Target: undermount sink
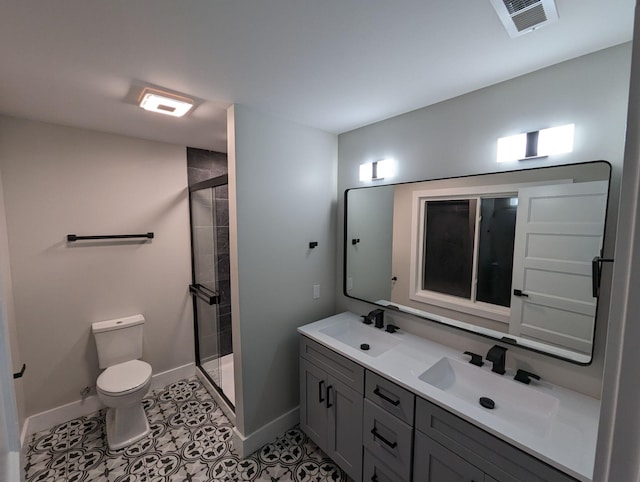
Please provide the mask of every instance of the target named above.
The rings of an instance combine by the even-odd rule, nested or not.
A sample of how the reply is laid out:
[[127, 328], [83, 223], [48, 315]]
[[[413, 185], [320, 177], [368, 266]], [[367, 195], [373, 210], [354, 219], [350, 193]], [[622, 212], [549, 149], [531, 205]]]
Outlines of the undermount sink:
[[[380, 355], [397, 345], [400, 341], [396, 336], [379, 329], [375, 328], [371, 325], [367, 325], [350, 319], [347, 323], [339, 323], [320, 330], [320, 332], [325, 334], [370, 356], [375, 357]], [[364, 344], [370, 347], [365, 350], [360, 347]]]
[[419, 379], [465, 402], [480, 407], [480, 397], [490, 398], [495, 404], [493, 409], [483, 408], [492, 415], [504, 421], [523, 428], [540, 435], [544, 435], [550, 427], [559, 407], [559, 402], [556, 398], [539, 392], [506, 376], [487, 371], [475, 366], [448, 358], [443, 356], [437, 363], [420, 375]]

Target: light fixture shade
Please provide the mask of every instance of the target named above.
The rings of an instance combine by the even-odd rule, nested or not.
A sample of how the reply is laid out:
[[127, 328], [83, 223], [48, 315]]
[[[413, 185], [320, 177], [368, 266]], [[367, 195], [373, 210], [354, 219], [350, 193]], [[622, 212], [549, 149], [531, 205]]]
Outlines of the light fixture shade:
[[372, 163], [365, 163], [360, 165], [359, 172], [359, 178], [360, 182], [364, 182], [371, 181], [372, 179]]
[[531, 159], [566, 153], [574, 151], [573, 150], [575, 124], [568, 124], [562, 126], [544, 129], [537, 131], [500, 138], [497, 143], [497, 163], [521, 160]]
[[368, 163], [360, 164], [359, 175], [360, 182], [378, 181], [386, 178], [390, 178], [395, 176], [396, 165], [394, 159], [385, 159], [381, 160]]
[[374, 179], [380, 179], [390, 178], [394, 177], [395, 173], [395, 163], [393, 159], [385, 159], [377, 161], [376, 178]]
[[539, 130], [538, 147], [538, 156], [544, 156], [572, 152], [573, 149], [574, 133], [575, 128], [574, 123], [557, 127]]
[[507, 137], [499, 138], [497, 144], [497, 162], [501, 163], [506, 162], [515, 161], [526, 157], [527, 133]]
[[187, 98], [149, 89], [145, 89], [142, 94], [139, 105], [144, 109], [149, 111], [177, 117], [182, 117], [193, 108], [193, 101]]

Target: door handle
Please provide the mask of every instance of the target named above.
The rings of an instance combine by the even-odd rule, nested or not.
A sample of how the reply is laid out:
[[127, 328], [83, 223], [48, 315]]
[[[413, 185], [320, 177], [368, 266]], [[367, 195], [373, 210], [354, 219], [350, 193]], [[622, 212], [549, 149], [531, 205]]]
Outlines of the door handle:
[[378, 386], [376, 386], [375, 390], [372, 392], [376, 395], [395, 406], [397, 406], [400, 404], [400, 400], [394, 400], [386, 396], [382, 393], [380, 391]]
[[601, 277], [602, 263], [605, 262], [614, 262], [614, 259], [605, 259], [597, 256], [592, 259], [592, 294], [596, 299], [599, 295], [600, 281]]
[[326, 391], [326, 408], [330, 408], [334, 405], [330, 402], [330, 393], [333, 389], [332, 385], [328, 385]]
[[318, 397], [319, 397], [318, 401], [319, 403], [323, 403], [325, 400], [322, 396], [323, 390], [322, 385], [324, 384], [324, 380], [320, 380], [318, 386], [319, 386], [318, 393]]
[[523, 290], [518, 289], [514, 289], [513, 292], [514, 295], [520, 297], [528, 297], [530, 296], [522, 291]]
[[189, 286], [189, 290], [192, 295], [199, 298], [204, 301], [210, 305], [217, 304], [218, 300], [218, 293], [200, 284], [193, 284]]
[[388, 446], [393, 449], [394, 448], [398, 445], [397, 442], [391, 442], [382, 436], [378, 433], [375, 427], [371, 430], [372, 435]]

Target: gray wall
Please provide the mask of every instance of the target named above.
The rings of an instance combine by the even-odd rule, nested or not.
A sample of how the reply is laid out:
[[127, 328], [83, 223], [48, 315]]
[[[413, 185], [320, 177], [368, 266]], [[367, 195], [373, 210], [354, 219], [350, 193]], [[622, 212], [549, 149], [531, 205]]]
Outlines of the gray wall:
[[[338, 252], [342, 252], [342, 193], [347, 188], [365, 185], [358, 180], [359, 164], [391, 157], [397, 161], [397, 177], [383, 183], [426, 179], [601, 159], [607, 160], [613, 164], [613, 175], [605, 254], [612, 256], [623, 154], [630, 66], [631, 44], [624, 44], [560, 64], [431, 106], [339, 135], [338, 191], [339, 195]], [[528, 368], [550, 380], [596, 397], [600, 396], [609, 292], [605, 289], [601, 298], [593, 364], [588, 367], [580, 367], [514, 348], [508, 351], [508, 365]], [[499, 137], [567, 123], [576, 123], [574, 153], [539, 160], [512, 164], [496, 164], [496, 142]], [[396, 317], [396, 323], [405, 328], [463, 350], [471, 349], [483, 353], [493, 344], [483, 339], [409, 317]], [[338, 311], [349, 310], [362, 314], [372, 306], [342, 296], [342, 259], [338, 256], [337, 301]], [[611, 279], [611, 267], [604, 267], [604, 283]]]
[[[229, 119], [230, 233], [234, 351], [237, 403], [236, 408], [237, 430], [244, 435], [249, 435], [297, 406], [299, 401], [298, 380], [298, 339], [295, 327], [335, 314], [336, 179], [337, 139], [334, 135], [286, 121], [241, 105], [231, 107]], [[315, 283], [320, 285], [321, 298], [314, 300], [312, 296]], [[310, 240], [320, 244], [314, 250], [308, 247]]]
[[[155, 374], [193, 361], [192, 309], [187, 287], [190, 281], [190, 250], [186, 160], [184, 147], [23, 120], [0, 118], [0, 169], [2, 173], [20, 355], [28, 367], [24, 382], [27, 416], [77, 400], [84, 385], [94, 385], [99, 372], [95, 345], [90, 328], [92, 322], [139, 313], [146, 317], [143, 358], [151, 363]], [[145, 243], [66, 243], [66, 233], [79, 235], [133, 233], [155, 231], [155, 240]]]

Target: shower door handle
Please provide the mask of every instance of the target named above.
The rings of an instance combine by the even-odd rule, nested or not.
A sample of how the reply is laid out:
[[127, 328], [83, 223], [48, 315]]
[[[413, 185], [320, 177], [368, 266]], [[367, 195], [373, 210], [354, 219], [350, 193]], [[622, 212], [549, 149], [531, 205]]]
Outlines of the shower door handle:
[[193, 284], [189, 286], [189, 290], [192, 295], [204, 301], [209, 305], [213, 305], [218, 303], [218, 293], [200, 284]]

